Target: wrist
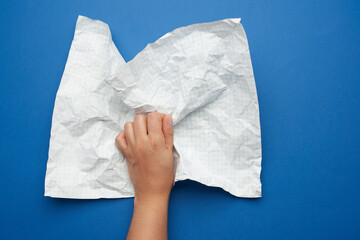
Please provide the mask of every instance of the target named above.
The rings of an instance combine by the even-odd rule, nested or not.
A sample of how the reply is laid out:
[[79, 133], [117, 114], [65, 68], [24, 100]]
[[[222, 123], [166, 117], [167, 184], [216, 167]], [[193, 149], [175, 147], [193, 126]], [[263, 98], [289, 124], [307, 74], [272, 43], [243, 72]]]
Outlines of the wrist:
[[156, 194], [152, 194], [148, 195], [135, 195], [134, 202], [134, 208], [149, 209], [155, 209], [162, 208], [166, 207], [167, 208], [169, 200], [169, 194], [160, 194], [162, 195]]

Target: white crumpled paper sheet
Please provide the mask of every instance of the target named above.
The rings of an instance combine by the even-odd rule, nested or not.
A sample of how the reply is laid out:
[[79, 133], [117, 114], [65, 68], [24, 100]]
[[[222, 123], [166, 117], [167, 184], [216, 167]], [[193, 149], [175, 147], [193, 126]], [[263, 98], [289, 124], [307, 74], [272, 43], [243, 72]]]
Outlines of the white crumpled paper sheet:
[[45, 196], [68, 198], [118, 198], [135, 196], [127, 171], [126, 159], [116, 147], [114, 139], [127, 121], [133, 121], [135, 114], [157, 111], [167, 114], [172, 114], [174, 122], [174, 133], [175, 181], [191, 179], [209, 186], [220, 187], [238, 197], [261, 197], [261, 142], [258, 101], [247, 39], [239, 19], [227, 19], [220, 21], [192, 25], [180, 28], [166, 34], [154, 43], [150, 44], [132, 60], [126, 64], [113, 43], [108, 25], [79, 15], [73, 40], [64, 72], [55, 101], [45, 184]]

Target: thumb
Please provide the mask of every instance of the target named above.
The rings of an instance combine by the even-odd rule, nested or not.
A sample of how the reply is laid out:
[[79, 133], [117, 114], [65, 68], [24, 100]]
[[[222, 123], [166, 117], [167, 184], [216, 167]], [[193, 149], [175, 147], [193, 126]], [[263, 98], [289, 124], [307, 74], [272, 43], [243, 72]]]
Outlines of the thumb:
[[174, 137], [173, 125], [172, 116], [170, 115], [166, 115], [163, 119], [162, 125], [163, 133], [165, 138], [165, 142], [166, 146], [172, 149], [173, 145], [173, 135]]

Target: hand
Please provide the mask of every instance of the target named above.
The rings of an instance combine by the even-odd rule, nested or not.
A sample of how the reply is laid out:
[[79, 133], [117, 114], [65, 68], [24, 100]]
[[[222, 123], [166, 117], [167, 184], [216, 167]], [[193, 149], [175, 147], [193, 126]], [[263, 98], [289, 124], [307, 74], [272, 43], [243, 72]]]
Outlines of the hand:
[[173, 128], [171, 115], [166, 115], [156, 112], [152, 112], [147, 116], [140, 114], [135, 116], [134, 122], [129, 122], [125, 124], [124, 129], [116, 138], [116, 143], [119, 148], [127, 159], [128, 171], [135, 190], [135, 201], [150, 201], [156, 198], [163, 198], [168, 199], [174, 181], [174, 177], [173, 142]]
[[137, 239], [167, 239], [167, 213], [169, 197], [174, 179], [174, 163], [172, 150], [173, 148], [173, 129], [171, 116], [153, 112], [147, 116], [139, 114], [135, 116], [134, 122], [129, 122], [125, 124], [124, 129], [116, 138], [116, 143], [126, 158], [128, 167], [129, 175], [134, 187], [135, 192], [134, 205], [134, 212], [127, 238], [128, 240]]

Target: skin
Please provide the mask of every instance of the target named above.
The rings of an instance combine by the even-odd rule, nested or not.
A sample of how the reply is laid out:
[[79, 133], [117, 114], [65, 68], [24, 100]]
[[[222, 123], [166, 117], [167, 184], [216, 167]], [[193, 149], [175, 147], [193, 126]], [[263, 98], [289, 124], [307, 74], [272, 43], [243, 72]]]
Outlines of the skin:
[[166, 115], [156, 112], [151, 112], [147, 116], [140, 114], [136, 115], [133, 122], [129, 122], [125, 124], [124, 129], [116, 138], [116, 144], [126, 158], [128, 167], [129, 175], [134, 187], [135, 192], [133, 216], [127, 237], [128, 240], [137, 239], [167, 239], [167, 225], [168, 205], [170, 193], [174, 182], [173, 138], [173, 128], [171, 115]]

